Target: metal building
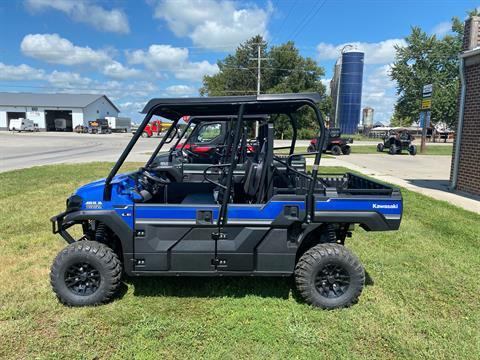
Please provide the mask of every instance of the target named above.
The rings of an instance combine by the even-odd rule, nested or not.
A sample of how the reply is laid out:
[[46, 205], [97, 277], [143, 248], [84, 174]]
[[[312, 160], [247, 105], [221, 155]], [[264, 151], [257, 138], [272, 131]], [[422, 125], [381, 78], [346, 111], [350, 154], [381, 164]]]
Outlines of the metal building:
[[335, 65], [334, 74], [331, 85], [334, 107], [334, 124], [341, 129], [343, 133], [350, 134], [356, 133], [360, 119], [362, 90], [364, 59], [364, 53], [350, 47], [344, 47], [340, 58]]
[[53, 94], [31, 93], [14, 93], [0, 92], [0, 130], [8, 130], [9, 126], [10, 120], [14, 119], [23, 118], [31, 120], [38, 125], [39, 129], [45, 131], [71, 131], [78, 125], [88, 125], [88, 121], [104, 118], [109, 116], [118, 117], [119, 109], [105, 95], [93, 94]]

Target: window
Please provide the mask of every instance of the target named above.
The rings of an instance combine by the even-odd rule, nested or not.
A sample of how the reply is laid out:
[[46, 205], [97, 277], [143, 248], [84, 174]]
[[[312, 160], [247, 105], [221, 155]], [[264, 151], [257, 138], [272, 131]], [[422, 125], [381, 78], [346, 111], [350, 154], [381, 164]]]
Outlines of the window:
[[196, 142], [205, 143], [211, 142], [213, 140], [219, 136], [220, 136], [221, 132], [221, 124], [219, 123], [215, 123], [213, 124], [209, 124], [202, 127], [199, 131], [196, 137]]

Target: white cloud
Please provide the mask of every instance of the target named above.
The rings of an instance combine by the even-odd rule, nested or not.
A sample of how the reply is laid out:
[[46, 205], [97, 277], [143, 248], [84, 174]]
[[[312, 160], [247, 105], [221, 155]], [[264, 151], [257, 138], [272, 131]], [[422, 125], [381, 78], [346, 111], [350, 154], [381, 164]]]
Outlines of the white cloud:
[[330, 95], [331, 91], [330, 87], [330, 83], [332, 79], [330, 78], [326, 79], [322, 79], [320, 80], [323, 85], [325, 86], [326, 90], [326, 94], [329, 95]]
[[26, 0], [25, 3], [28, 9], [34, 13], [50, 9], [60, 11], [68, 15], [74, 21], [87, 24], [101, 31], [112, 32], [122, 34], [128, 34], [130, 30], [128, 19], [125, 13], [121, 10], [116, 8], [109, 10], [94, 4], [90, 1], [86, 0]]
[[446, 22], [442, 22], [436, 25], [431, 32], [439, 37], [443, 37], [445, 35], [449, 32], [450, 32], [452, 27], [452, 23], [448, 21], [444, 21]]
[[146, 103], [145, 101], [125, 101], [127, 102], [123, 102], [118, 105], [122, 112], [131, 113], [138, 113], [142, 111]]
[[63, 72], [55, 70], [46, 77], [47, 81], [52, 85], [58, 88], [68, 89], [69, 88], [76, 88], [87, 89], [93, 85], [94, 81], [90, 78], [84, 77], [77, 73], [67, 72]]
[[131, 78], [140, 77], [142, 76], [142, 72], [140, 70], [126, 67], [120, 63], [116, 61], [112, 61], [112, 62], [104, 66], [102, 73], [107, 76], [114, 79], [123, 80]]
[[173, 85], [166, 88], [166, 92], [170, 95], [180, 96], [184, 96], [193, 95], [197, 93], [197, 89], [195, 87], [186, 85]]
[[76, 46], [68, 40], [59, 36], [58, 34], [29, 34], [24, 37], [20, 45], [22, 53], [27, 56], [50, 63], [68, 65], [79, 65], [86, 64], [95, 65], [107, 63], [111, 61], [110, 57], [104, 50], [94, 50], [89, 47], [82, 47]]
[[155, 7], [154, 17], [166, 21], [168, 27], [176, 36], [183, 37], [188, 36], [196, 46], [214, 50], [232, 50], [240, 43], [257, 34], [267, 36], [267, 25], [273, 8], [270, 1], [265, 9], [255, 5], [245, 4], [227, 0], [216, 1], [212, 0], [181, 0], [177, 1], [159, 0], [151, 1]]
[[24, 37], [20, 46], [22, 53], [27, 56], [49, 63], [71, 66], [80, 66], [80, 65], [97, 68], [105, 75], [110, 78], [123, 80], [124, 79], [140, 77], [142, 75], [140, 70], [126, 67], [119, 62], [112, 59], [111, 53], [115, 53], [114, 49], [108, 50], [95, 50], [88, 47], [77, 46], [67, 39], [61, 37], [57, 34], [29, 34]]
[[127, 52], [126, 56], [130, 64], [143, 64], [149, 70], [157, 76], [161, 76], [162, 72], [172, 71], [176, 79], [195, 81], [201, 81], [204, 75], [212, 75], [219, 71], [217, 64], [212, 64], [205, 60], [200, 62], [192, 62], [188, 61], [189, 53], [188, 49], [184, 48], [177, 48], [170, 45], [163, 45], [153, 44], [146, 50], [138, 50]]
[[201, 62], [191, 62], [183, 64], [182, 66], [175, 71], [175, 76], [177, 79], [195, 81], [201, 81], [205, 75], [213, 75], [217, 73], [219, 69], [216, 64], [212, 64], [205, 60]]
[[188, 58], [189, 53], [187, 48], [177, 48], [170, 45], [160, 45], [154, 44], [149, 47], [147, 51], [141, 50], [136, 50], [132, 52], [127, 52], [127, 58], [130, 64], [143, 64], [151, 70], [168, 70], [174, 68], [177, 64], [185, 62]]
[[388, 124], [393, 113], [394, 107], [397, 97], [395, 90], [395, 82], [391, 80], [389, 76], [391, 66], [389, 63], [384, 65], [366, 65], [364, 72], [364, 79], [362, 99], [362, 107], [369, 106], [375, 109], [374, 118], [375, 122], [379, 121]]
[[37, 69], [25, 64], [22, 64], [17, 66], [11, 65], [7, 65], [0, 62], [0, 80], [9, 81], [17, 81], [36, 80], [40, 80], [44, 79], [45, 75], [45, 70]]
[[365, 64], [384, 64], [394, 61], [395, 51], [394, 45], [405, 46], [406, 44], [405, 39], [390, 39], [382, 41], [376, 43], [354, 42], [335, 45], [326, 43], [319, 43], [317, 46], [318, 59], [323, 60], [332, 60], [338, 58], [344, 46], [349, 45], [353, 45], [365, 52]]

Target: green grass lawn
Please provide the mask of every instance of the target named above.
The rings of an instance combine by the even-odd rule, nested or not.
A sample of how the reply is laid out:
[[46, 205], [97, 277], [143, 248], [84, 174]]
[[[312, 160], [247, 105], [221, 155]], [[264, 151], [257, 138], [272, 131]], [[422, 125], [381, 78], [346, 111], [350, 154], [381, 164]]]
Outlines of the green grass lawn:
[[[54, 257], [66, 244], [51, 232], [49, 217], [64, 210], [66, 197], [78, 186], [106, 175], [111, 164], [94, 163], [81, 165], [57, 165], [0, 173], [0, 357], [8, 359], [38, 358], [93, 359], [107, 358], [132, 359], [214, 358], [218, 359], [357, 358], [386, 358], [477, 359], [480, 352], [480, 216], [422, 195], [404, 190], [405, 213], [400, 230], [395, 232], [373, 233], [357, 230], [347, 244], [362, 260], [370, 279], [357, 305], [347, 309], [328, 311], [317, 310], [299, 301], [292, 296], [292, 279], [243, 278], [170, 278], [126, 279], [121, 296], [113, 302], [104, 306], [87, 308], [68, 308], [59, 304], [52, 293], [49, 282], [49, 268]], [[338, 168], [324, 168], [324, 172], [344, 171]]]
[[[420, 153], [420, 148], [421, 147], [417, 146], [418, 155], [440, 155], [451, 156], [453, 147], [452, 145], [435, 145], [427, 144], [426, 151], [424, 154]], [[376, 149], [376, 145], [355, 146], [353, 143], [352, 148], [352, 154], [373, 154], [378, 153]], [[401, 155], [410, 155], [405, 150]], [[385, 149], [383, 153], [388, 154], [388, 149]]]

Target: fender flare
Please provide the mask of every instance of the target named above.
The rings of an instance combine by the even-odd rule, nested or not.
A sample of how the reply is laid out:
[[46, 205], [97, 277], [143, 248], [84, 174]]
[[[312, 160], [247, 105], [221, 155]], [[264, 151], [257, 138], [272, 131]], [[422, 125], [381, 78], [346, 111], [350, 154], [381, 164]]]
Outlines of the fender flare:
[[81, 210], [66, 214], [62, 222], [63, 223], [78, 222], [88, 220], [96, 220], [102, 222], [110, 228], [118, 237], [122, 246], [123, 253], [133, 253], [133, 229], [119, 216], [115, 210]]

